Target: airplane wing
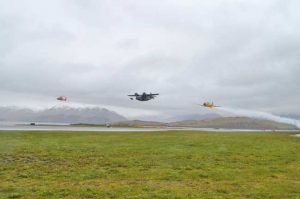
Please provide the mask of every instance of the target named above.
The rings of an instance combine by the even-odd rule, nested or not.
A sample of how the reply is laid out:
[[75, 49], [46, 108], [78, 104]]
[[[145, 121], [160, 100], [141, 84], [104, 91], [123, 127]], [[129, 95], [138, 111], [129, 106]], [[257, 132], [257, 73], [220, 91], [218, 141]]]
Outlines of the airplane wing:
[[139, 96], [141, 95], [127, 95], [130, 97], [134, 97]]
[[156, 96], [160, 94], [156, 93], [158, 94], [151, 94], [153, 93], [149, 94], [149, 95]]

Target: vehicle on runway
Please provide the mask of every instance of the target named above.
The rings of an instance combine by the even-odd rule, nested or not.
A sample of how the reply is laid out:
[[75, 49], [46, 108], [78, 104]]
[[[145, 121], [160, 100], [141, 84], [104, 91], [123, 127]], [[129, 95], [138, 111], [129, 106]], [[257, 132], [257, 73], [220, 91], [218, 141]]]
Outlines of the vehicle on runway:
[[62, 101], [67, 101], [67, 97], [63, 96], [60, 96], [56, 98], [57, 100]]
[[133, 99], [134, 101], [134, 98], [139, 101], [148, 101], [153, 99], [160, 94], [156, 93], [156, 94], [149, 93], [151, 94], [148, 94], [144, 92], [144, 93], [141, 94], [141, 95], [137, 93], [136, 93], [133, 95], [128, 95], [132, 101]]
[[212, 108], [221, 107], [219, 106], [214, 105], [214, 103], [212, 102], [205, 102], [202, 104], [199, 105], [207, 108]]

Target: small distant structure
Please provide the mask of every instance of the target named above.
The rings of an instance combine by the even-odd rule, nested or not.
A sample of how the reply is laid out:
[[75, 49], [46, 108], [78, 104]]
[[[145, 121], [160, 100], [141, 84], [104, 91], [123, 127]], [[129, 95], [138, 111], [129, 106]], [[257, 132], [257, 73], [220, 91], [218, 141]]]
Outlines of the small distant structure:
[[37, 124], [33, 122], [29, 124], [32, 126], [35, 126]]
[[109, 128], [111, 128], [111, 124], [110, 123], [106, 123], [106, 127]]

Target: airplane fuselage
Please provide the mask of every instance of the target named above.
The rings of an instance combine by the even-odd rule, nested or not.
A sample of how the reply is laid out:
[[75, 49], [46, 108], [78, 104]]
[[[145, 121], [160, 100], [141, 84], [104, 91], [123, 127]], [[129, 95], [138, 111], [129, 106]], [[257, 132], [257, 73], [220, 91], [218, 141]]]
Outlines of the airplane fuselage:
[[210, 108], [213, 108], [214, 106], [214, 104], [213, 103], [205, 102], [204, 101], [203, 106]]
[[148, 101], [153, 99], [159, 94], [151, 94], [153, 93], [147, 94], [148, 93], [143, 93], [140, 95], [137, 93], [133, 94], [135, 95], [128, 95], [132, 98], [129, 99], [133, 100], [134, 98], [139, 101]]
[[218, 107], [220, 106], [215, 106], [213, 102], [205, 102], [202, 104], [200, 105], [207, 108], [213, 108]]
[[136, 100], [141, 101], [148, 101], [152, 99], [153, 99], [155, 98], [151, 95], [147, 95], [146, 93], [141, 94], [143, 95], [137, 96], [136, 95]]

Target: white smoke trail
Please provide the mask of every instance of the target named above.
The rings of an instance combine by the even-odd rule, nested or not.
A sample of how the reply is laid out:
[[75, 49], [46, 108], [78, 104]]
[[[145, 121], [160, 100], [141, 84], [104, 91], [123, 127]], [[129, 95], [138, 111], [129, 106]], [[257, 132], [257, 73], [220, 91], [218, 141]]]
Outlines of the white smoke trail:
[[277, 122], [291, 124], [297, 126], [299, 129], [300, 127], [300, 121], [298, 120], [293, 119], [279, 116], [273, 115], [274, 114], [264, 112], [247, 110], [243, 109], [239, 109], [224, 107], [220, 107], [216, 109], [223, 111], [231, 113], [237, 115], [248, 117], [263, 119], [275, 121]]

